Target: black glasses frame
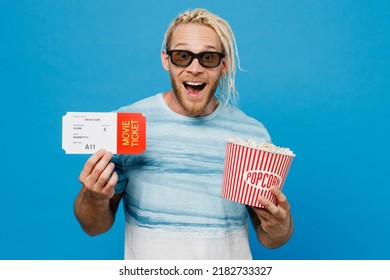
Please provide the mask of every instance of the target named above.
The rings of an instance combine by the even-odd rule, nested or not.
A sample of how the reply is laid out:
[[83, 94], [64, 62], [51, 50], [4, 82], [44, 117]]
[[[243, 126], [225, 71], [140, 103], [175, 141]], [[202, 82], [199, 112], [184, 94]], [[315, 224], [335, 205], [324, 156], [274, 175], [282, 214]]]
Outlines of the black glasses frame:
[[[220, 52], [208, 51], [201, 52], [196, 54], [190, 51], [186, 50], [182, 50], [178, 49], [180, 50], [166, 50], [166, 52], [169, 56], [172, 63], [177, 66], [186, 67], [190, 65], [196, 57], [198, 60], [200, 65], [201, 65], [206, 68], [214, 68], [218, 67], [221, 63], [222, 59], [226, 56], [225, 53]], [[173, 61], [172, 56], [173, 52], [183, 52], [191, 56], [191, 60], [187, 63], [180, 64], [178, 63]], [[219, 59], [218, 64], [214, 66], [206, 65], [202, 62], [202, 58], [203, 56], [209, 54], [214, 54], [218, 55]]]

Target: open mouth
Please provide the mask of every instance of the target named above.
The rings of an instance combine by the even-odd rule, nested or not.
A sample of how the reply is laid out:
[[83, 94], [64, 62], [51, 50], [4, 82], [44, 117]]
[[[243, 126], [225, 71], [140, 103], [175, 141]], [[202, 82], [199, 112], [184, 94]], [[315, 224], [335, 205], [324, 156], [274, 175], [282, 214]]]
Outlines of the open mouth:
[[201, 91], [205, 88], [206, 84], [207, 83], [199, 82], [184, 82], [183, 84], [185, 88], [189, 94], [190, 95], [195, 96], [199, 95]]

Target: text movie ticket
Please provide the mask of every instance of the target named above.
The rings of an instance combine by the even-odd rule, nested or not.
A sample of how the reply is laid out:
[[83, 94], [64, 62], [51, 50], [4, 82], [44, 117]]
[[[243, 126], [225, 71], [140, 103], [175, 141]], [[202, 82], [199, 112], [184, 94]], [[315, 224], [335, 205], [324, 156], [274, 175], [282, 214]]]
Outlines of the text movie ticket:
[[146, 118], [140, 113], [115, 113], [81, 112], [67, 112], [62, 121], [62, 147], [67, 154], [92, 154], [103, 148], [115, 154], [141, 154], [146, 148]]

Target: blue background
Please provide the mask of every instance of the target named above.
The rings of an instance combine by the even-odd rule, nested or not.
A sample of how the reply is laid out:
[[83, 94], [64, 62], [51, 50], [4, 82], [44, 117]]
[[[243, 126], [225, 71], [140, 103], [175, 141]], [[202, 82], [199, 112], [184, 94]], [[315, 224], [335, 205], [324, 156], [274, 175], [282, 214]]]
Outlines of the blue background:
[[241, 95], [239, 107], [266, 125], [275, 144], [290, 147], [297, 154], [285, 186], [295, 220], [295, 233], [289, 243], [276, 250], [265, 249], [256, 243], [251, 230], [251, 241], [254, 257], [260, 259], [390, 259], [389, 182], [388, 112], [390, 84], [390, 34], [389, 29], [390, 1], [359, 1], [345, 0], [313, 1], [176, 1], [8, 1], [0, 3], [0, 62], [1, 124], [0, 259], [123, 259], [123, 212], [121, 207], [114, 228], [106, 234], [92, 238], [83, 233], [73, 215], [73, 201], [80, 188], [78, 175], [88, 155], [66, 155], [61, 148], [61, 120], [66, 111], [109, 111], [170, 88], [168, 75], [161, 66], [159, 55], [163, 36], [171, 20], [187, 8], [204, 7], [227, 19], [235, 32], [241, 59], [241, 66], [247, 71], [237, 73], [237, 85]]

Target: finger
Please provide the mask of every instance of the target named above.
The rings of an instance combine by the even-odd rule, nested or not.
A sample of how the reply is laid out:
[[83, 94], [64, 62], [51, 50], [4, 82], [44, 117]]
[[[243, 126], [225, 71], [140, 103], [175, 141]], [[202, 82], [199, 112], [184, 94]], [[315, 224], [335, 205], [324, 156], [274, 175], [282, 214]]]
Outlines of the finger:
[[85, 164], [81, 172], [79, 177], [79, 181], [83, 184], [86, 178], [86, 177], [90, 175], [97, 162], [103, 157], [106, 152], [104, 149], [102, 149], [98, 151], [89, 158]]
[[268, 221], [271, 217], [271, 215], [267, 209], [257, 208], [256, 207], [255, 212], [262, 222], [263, 221]]
[[118, 181], [118, 177], [119, 178], [116, 172], [113, 172], [110, 178], [110, 179], [106, 185], [106, 188], [109, 189], [114, 189]]
[[100, 176], [106, 168], [108, 164], [109, 164], [112, 157], [112, 153], [110, 152], [105, 152], [104, 156], [99, 160], [93, 169], [89, 177], [90, 183], [95, 184], [98, 180]]
[[279, 212], [279, 210], [277, 206], [270, 201], [264, 197], [263, 196], [259, 196], [258, 199], [259, 203], [263, 205], [265, 209], [266, 209], [272, 214], [276, 216]]
[[97, 186], [98, 190], [104, 188], [109, 181], [115, 167], [114, 163], [110, 162], [102, 172], [99, 177], [95, 185]]
[[276, 198], [278, 202], [278, 206], [285, 210], [289, 210], [290, 208], [289, 202], [288, 202], [287, 198], [278, 187], [272, 187], [270, 190], [271, 192]]
[[114, 196], [115, 192], [115, 187], [117, 183], [118, 179], [118, 176], [116, 172], [113, 172], [109, 180], [103, 189], [103, 191], [107, 196], [108, 198], [112, 198]]

